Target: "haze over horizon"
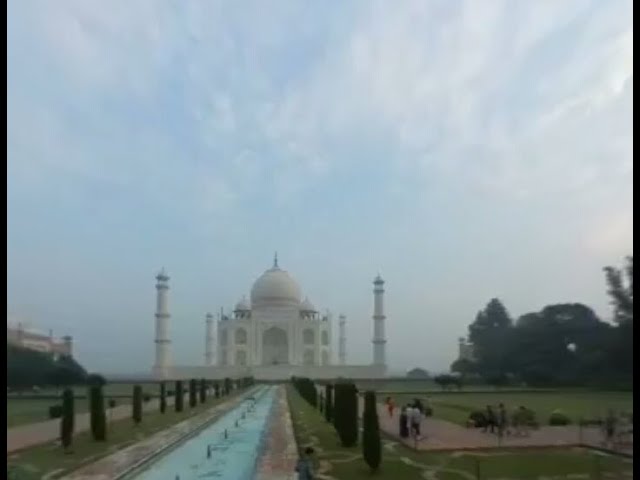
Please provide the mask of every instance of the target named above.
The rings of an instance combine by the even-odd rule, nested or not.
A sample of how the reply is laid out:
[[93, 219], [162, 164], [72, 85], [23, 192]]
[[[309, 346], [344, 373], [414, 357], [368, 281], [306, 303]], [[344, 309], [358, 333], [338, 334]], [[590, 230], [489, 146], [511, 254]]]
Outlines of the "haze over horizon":
[[371, 362], [373, 278], [379, 271], [386, 281], [387, 351], [391, 371], [420, 367], [444, 371], [457, 355], [457, 339], [491, 298], [499, 297], [514, 318], [553, 303], [580, 302], [592, 307], [604, 321], [611, 318], [602, 266], [619, 264], [633, 251], [632, 162], [633, 38], [631, 1], [501, 1], [293, 2], [212, 2], [45, 0], [9, 0], [8, 7], [7, 313], [60, 335], [73, 334], [77, 357], [88, 369], [110, 373], [149, 371], [152, 365], [156, 274], [163, 265], [170, 275], [171, 338], [175, 363], [203, 364], [205, 312], [231, 308], [279, 253], [280, 266], [290, 272], [317, 307], [346, 314], [349, 363]]

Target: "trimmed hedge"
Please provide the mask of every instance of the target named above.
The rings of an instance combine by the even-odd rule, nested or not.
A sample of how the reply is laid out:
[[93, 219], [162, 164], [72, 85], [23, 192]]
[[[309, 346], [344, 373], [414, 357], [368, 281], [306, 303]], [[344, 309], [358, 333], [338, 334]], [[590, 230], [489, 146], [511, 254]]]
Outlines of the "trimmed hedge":
[[74, 400], [74, 394], [72, 389], [67, 388], [63, 391], [62, 398], [62, 415], [60, 427], [61, 432], [60, 435], [62, 445], [65, 450], [69, 448], [72, 443], [75, 419]]
[[174, 406], [176, 412], [182, 412], [184, 407], [184, 398], [183, 385], [182, 381], [176, 381], [175, 390], [175, 401]]
[[142, 404], [143, 400], [142, 387], [139, 385], [134, 385], [133, 389], [132, 412], [132, 419], [136, 425], [140, 423], [142, 419]]
[[167, 393], [166, 388], [166, 384], [162, 381], [160, 384], [160, 401], [159, 408], [160, 412], [164, 414], [166, 411], [166, 405], [167, 407], [166, 399]]
[[362, 439], [363, 455], [364, 460], [373, 472], [377, 471], [380, 465], [382, 458], [381, 444], [378, 415], [377, 410], [377, 405], [375, 392], [371, 391], [366, 391], [364, 398], [363, 427]]
[[103, 390], [103, 388], [100, 384], [91, 385], [89, 392], [90, 414], [90, 424], [92, 436], [95, 441], [106, 441], [107, 435], [107, 429], [105, 409]]

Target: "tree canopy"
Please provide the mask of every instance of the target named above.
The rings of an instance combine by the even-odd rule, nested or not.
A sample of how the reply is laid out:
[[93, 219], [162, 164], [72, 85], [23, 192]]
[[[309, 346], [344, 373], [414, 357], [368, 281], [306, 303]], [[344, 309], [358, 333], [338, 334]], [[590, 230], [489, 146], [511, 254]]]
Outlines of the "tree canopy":
[[614, 324], [602, 321], [590, 307], [579, 303], [564, 303], [545, 306], [542, 310], [523, 314], [513, 322], [507, 310], [499, 300], [494, 298], [478, 314], [469, 327], [469, 340], [473, 347], [474, 360], [456, 360], [451, 367], [452, 371], [462, 373], [477, 373], [486, 379], [503, 378], [517, 379], [531, 386], [571, 385], [632, 386], [633, 337], [633, 257], [626, 257], [624, 268], [604, 267], [605, 279], [613, 310]]
[[7, 387], [22, 388], [34, 386], [67, 386], [86, 383], [87, 371], [70, 356], [62, 355], [57, 358], [50, 354], [33, 350], [12, 344], [7, 343]]

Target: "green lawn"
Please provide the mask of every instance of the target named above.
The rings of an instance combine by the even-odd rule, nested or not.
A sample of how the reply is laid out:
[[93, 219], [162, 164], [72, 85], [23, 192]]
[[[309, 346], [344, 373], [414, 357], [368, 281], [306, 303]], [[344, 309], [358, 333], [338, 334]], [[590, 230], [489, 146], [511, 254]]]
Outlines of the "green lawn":
[[531, 479], [543, 476], [561, 478], [571, 475], [585, 475], [595, 479], [609, 473], [615, 478], [632, 478], [632, 461], [611, 456], [605, 456], [580, 449], [536, 450], [501, 450], [473, 453], [438, 453], [416, 452], [388, 438], [383, 438], [384, 445], [382, 466], [376, 475], [372, 476], [362, 458], [360, 446], [347, 449], [340, 446], [333, 427], [324, 420], [321, 415], [301, 398], [293, 389], [289, 387], [289, 400], [295, 432], [300, 449], [310, 445], [316, 449], [317, 467], [331, 465], [327, 474], [341, 480], [375, 479], [380, 480], [397, 480], [427, 478], [423, 476], [426, 472], [432, 472], [431, 478], [450, 480], [467, 480], [469, 475], [475, 476], [479, 469], [481, 479], [503, 478], [518, 479]]
[[519, 392], [508, 392], [476, 393], [429, 393], [417, 395], [398, 395], [392, 396], [398, 406], [417, 398], [426, 399], [434, 408], [434, 416], [463, 425], [466, 421], [470, 412], [474, 410], [484, 410], [487, 405], [497, 405], [502, 401], [509, 412], [521, 405], [525, 406], [535, 411], [539, 422], [546, 425], [552, 411], [559, 409], [567, 415], [575, 422], [582, 418], [594, 419], [606, 415], [608, 409], [612, 408], [617, 412], [629, 412], [633, 410], [633, 394], [617, 392], [564, 392], [558, 391], [517, 393]]
[[[62, 389], [48, 388], [35, 393], [24, 394], [31, 398], [21, 398], [17, 395], [13, 394], [7, 397], [7, 426], [12, 427], [42, 421], [49, 420], [48, 411], [50, 406], [61, 403], [51, 396], [61, 397]], [[104, 389], [106, 402], [113, 396], [118, 396], [114, 399], [118, 405], [131, 403], [133, 384], [107, 384]], [[159, 383], [142, 384], [143, 394], [154, 396], [159, 394]], [[77, 414], [88, 411], [88, 400], [84, 398], [78, 398], [75, 406]], [[87, 386], [74, 387], [74, 394], [81, 397], [87, 397]], [[41, 399], [32, 398], [35, 395], [46, 397]]]
[[80, 433], [74, 437], [73, 446], [74, 454], [64, 454], [60, 446], [52, 443], [37, 446], [8, 457], [8, 465], [18, 468], [19, 472], [15, 478], [19, 480], [32, 480], [39, 479], [48, 473], [58, 471], [51, 478], [57, 478], [87, 464], [136, 442], [210, 408], [221, 401], [233, 398], [237, 393], [217, 400], [210, 397], [204, 405], [198, 405], [195, 409], [190, 409], [185, 401], [185, 411], [178, 413], [170, 406], [164, 415], [157, 411], [144, 414], [142, 422], [139, 426], [135, 426], [130, 418], [116, 421], [108, 425], [108, 440], [104, 442], [94, 442], [89, 432]]

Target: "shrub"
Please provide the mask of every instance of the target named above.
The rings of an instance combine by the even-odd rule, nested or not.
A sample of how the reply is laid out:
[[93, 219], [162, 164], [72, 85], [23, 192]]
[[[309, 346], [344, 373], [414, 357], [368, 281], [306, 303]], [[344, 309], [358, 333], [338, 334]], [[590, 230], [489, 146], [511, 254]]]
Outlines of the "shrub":
[[485, 413], [481, 411], [473, 411], [469, 416], [469, 421], [472, 422], [474, 427], [479, 428], [484, 428], [487, 424], [487, 419]]
[[174, 405], [176, 413], [177, 412], [182, 412], [183, 410], [184, 395], [183, 390], [183, 385], [182, 381], [176, 381], [175, 390], [175, 401]]
[[372, 471], [377, 471], [381, 461], [381, 444], [375, 392], [369, 391], [365, 393], [364, 401], [363, 424], [362, 444], [363, 450], [363, 458]]
[[325, 418], [327, 422], [331, 422], [333, 414], [333, 387], [330, 383], [325, 386], [325, 407], [324, 412]]
[[318, 394], [315, 385], [311, 379], [307, 378], [294, 378], [292, 381], [294, 386], [298, 392], [308, 403], [314, 407], [318, 407]]
[[60, 426], [61, 430], [60, 436], [63, 448], [66, 449], [71, 446], [73, 436], [75, 415], [74, 406], [74, 394], [72, 389], [64, 389], [62, 396], [62, 417]]
[[50, 406], [48, 412], [50, 420], [51, 419], [61, 418], [63, 413], [63, 410], [61, 405], [55, 404], [57, 405], [54, 405]]
[[423, 413], [425, 417], [429, 417], [433, 416], [433, 407], [429, 405], [428, 405], [424, 407], [424, 409]]
[[223, 388], [224, 395], [228, 395], [231, 393], [232, 387], [232, 380], [228, 377], [224, 379], [224, 390]]
[[111, 408], [111, 409], [116, 407], [117, 403], [115, 399], [109, 399], [108, 402], [108, 407]]
[[100, 386], [102, 387], [106, 385], [106, 380], [102, 375], [94, 373], [92, 373], [87, 376], [87, 384], [90, 386]]
[[189, 404], [191, 408], [193, 408], [197, 406], [197, 384], [195, 379], [191, 379], [189, 382]]
[[151, 398], [151, 395], [149, 394], [144, 394], [142, 398], [143, 398], [143, 402], [146, 403], [150, 402]]
[[217, 400], [220, 396], [220, 385], [217, 381], [214, 385], [214, 395]]
[[166, 411], [166, 398], [167, 394], [165, 382], [161, 382], [160, 387], [160, 392], [159, 409], [161, 413], [165, 413]]
[[571, 424], [571, 419], [565, 414], [561, 410], [556, 410], [551, 413], [549, 420], [549, 426], [565, 426]]
[[103, 390], [102, 386], [98, 385], [94, 385], [89, 388], [90, 418], [90, 423], [92, 436], [95, 441], [105, 441], [107, 436], [106, 421]]

